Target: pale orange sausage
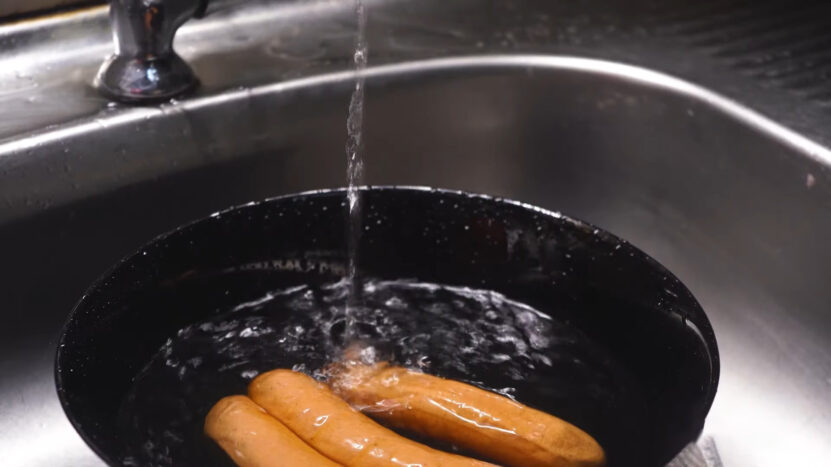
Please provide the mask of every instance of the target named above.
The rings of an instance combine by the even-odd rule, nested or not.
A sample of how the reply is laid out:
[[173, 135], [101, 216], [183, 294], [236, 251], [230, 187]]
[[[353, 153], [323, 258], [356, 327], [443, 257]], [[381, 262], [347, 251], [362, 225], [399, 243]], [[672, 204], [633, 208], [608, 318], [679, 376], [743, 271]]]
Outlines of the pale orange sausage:
[[344, 365], [332, 382], [337, 394], [365, 412], [392, 425], [451, 442], [495, 461], [512, 466], [596, 467], [605, 465], [605, 454], [600, 445], [589, 435], [566, 421], [523, 405], [503, 396], [462, 383], [383, 364], [371, 366], [351, 363]]
[[311, 466], [334, 467], [339, 465], [316, 451], [292, 432], [284, 425], [247, 397], [243, 396], [228, 396], [216, 403], [206, 417], [204, 430], [206, 434], [219, 444], [239, 467], [304, 467]]
[[475, 467], [492, 465], [483, 462], [433, 449], [403, 437], [381, 426], [351, 407], [344, 401], [332, 393], [328, 387], [303, 374], [289, 370], [276, 370], [263, 374], [254, 379], [249, 386], [249, 396], [272, 415], [281, 421], [301, 438], [327, 457], [348, 466], [382, 467], [414, 465], [424, 467]]

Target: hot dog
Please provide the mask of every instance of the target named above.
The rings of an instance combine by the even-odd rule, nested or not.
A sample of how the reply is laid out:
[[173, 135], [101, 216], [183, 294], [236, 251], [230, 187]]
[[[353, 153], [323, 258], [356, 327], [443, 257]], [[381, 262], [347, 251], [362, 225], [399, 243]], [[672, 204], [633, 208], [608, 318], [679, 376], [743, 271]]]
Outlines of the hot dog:
[[284, 425], [247, 397], [243, 396], [228, 396], [216, 403], [207, 415], [204, 427], [205, 433], [220, 445], [239, 467], [304, 467], [311, 466], [334, 467], [339, 465], [316, 451], [292, 432]]
[[381, 426], [351, 407], [343, 400], [331, 392], [328, 387], [303, 374], [289, 370], [275, 370], [256, 377], [249, 385], [249, 396], [314, 448], [331, 459], [348, 466], [381, 467], [408, 465], [452, 467], [483, 467], [491, 464], [433, 449], [403, 437]]
[[431, 437], [448, 441], [500, 463], [512, 466], [596, 467], [605, 465], [604, 451], [592, 437], [570, 423], [507, 398], [466, 384], [383, 364], [371, 365], [349, 363], [342, 366], [332, 381], [335, 392], [353, 405], [383, 421]]

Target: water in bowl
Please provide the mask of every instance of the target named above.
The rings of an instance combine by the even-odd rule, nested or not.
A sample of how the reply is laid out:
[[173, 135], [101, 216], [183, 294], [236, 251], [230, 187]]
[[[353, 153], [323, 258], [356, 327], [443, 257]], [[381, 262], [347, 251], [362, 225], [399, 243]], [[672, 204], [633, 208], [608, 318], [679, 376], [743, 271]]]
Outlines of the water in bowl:
[[[346, 281], [320, 286], [300, 286], [274, 292], [179, 330], [160, 349], [137, 376], [121, 407], [119, 425], [130, 454], [124, 463], [135, 465], [228, 465], [229, 459], [201, 432], [205, 414], [216, 401], [229, 394], [245, 394], [247, 384], [258, 374], [276, 368], [293, 368], [325, 381], [325, 366], [341, 357], [346, 346], [357, 341], [367, 350], [363, 356], [466, 382], [507, 395], [533, 407], [561, 416], [590, 432], [603, 444], [605, 438], [636, 435], [639, 429], [636, 414], [629, 413], [639, 405], [639, 392], [632, 379], [603, 348], [566, 323], [495, 292], [408, 281], [366, 281], [348, 319], [353, 320], [353, 336], [345, 337], [346, 317], [343, 310], [352, 286]], [[612, 419], [620, 422], [612, 431], [600, 427]]]

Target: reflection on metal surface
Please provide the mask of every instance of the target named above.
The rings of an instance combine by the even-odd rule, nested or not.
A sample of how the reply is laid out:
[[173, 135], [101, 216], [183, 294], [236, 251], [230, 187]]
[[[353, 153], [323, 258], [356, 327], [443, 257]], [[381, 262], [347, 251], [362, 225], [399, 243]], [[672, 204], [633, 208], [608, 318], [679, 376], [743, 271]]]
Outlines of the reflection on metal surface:
[[[104, 158], [97, 162], [104, 168], [110, 163], [109, 153], [95, 155], [73, 151], [70, 146], [73, 139], [91, 136], [118, 145], [135, 138], [131, 135], [154, 129], [165, 122], [182, 125], [182, 134], [172, 135], [171, 144], [193, 143], [189, 115], [210, 110], [218, 111], [225, 106], [238, 106], [252, 99], [274, 99], [281, 95], [305, 91], [316, 87], [337, 86], [357, 78], [355, 72], [345, 71], [239, 90], [233, 90], [213, 96], [198, 97], [153, 108], [124, 108], [112, 110], [88, 120], [34, 134], [30, 137], [0, 143], [0, 169], [5, 162], [9, 176], [16, 171], [14, 159], [33, 157], [33, 150], [47, 150], [47, 144], [61, 144], [64, 149], [63, 159], [67, 170], [81, 177], [89, 177], [86, 172], [71, 169], [73, 157], [82, 157], [88, 165], [94, 157]], [[662, 73], [622, 64], [598, 60], [573, 57], [539, 56], [476, 56], [439, 59], [373, 67], [357, 74], [362, 79], [388, 79], [399, 76], [451, 72], [489, 71], [494, 69], [517, 70], [547, 70], [551, 72], [573, 72], [626, 81], [653, 88], [657, 92], [667, 91], [710, 106], [751, 128], [827, 166], [831, 166], [831, 150], [820, 145], [734, 102], [708, 90]], [[81, 198], [102, 189], [112, 189], [153, 176], [152, 170], [144, 173], [124, 173], [116, 180], [105, 171], [95, 170], [103, 179], [89, 179], [70, 184], [72, 176], [56, 181], [52, 186], [34, 183], [27, 176], [26, 171], [18, 172], [19, 176], [0, 186], [0, 194], [6, 198], [7, 208], [0, 216], [0, 221], [31, 211], [31, 206], [54, 206]], [[180, 153], [177, 159], [182, 169], [188, 166], [187, 155]], [[101, 126], [112, 128], [111, 132], [101, 133]], [[212, 134], [207, 137], [221, 140], [223, 135]], [[31, 165], [23, 164], [21, 168], [32, 169]], [[191, 157], [200, 158], [201, 154], [195, 153]], [[32, 176], [41, 176], [36, 170]]]
[[712, 437], [705, 436], [696, 443], [691, 443], [674, 459], [666, 467], [722, 467], [722, 466], [715, 443]]
[[[831, 273], [831, 172], [827, 149], [720, 95], [663, 74], [610, 62], [544, 55], [555, 49], [544, 46], [503, 47], [504, 24], [478, 16], [467, 1], [442, 2], [452, 13], [430, 13], [437, 3], [401, 1], [370, 10], [370, 34], [376, 63], [399, 63], [367, 70], [367, 183], [442, 186], [511, 197], [589, 220], [629, 240], [665, 264], [690, 287], [714, 323], [722, 358], [721, 386], [704, 432], [715, 440], [724, 465], [820, 464], [831, 456], [831, 329], [829, 277]], [[52, 387], [52, 356], [58, 331], [68, 310], [90, 282], [118, 259], [158, 233], [230, 205], [279, 194], [343, 184], [343, 122], [354, 75], [347, 71], [352, 43], [349, 2], [307, 1], [248, 6], [184, 25], [176, 46], [201, 77], [204, 86], [192, 98], [151, 108], [112, 107], [88, 85], [101, 61], [112, 50], [105, 10], [99, 8], [65, 18], [0, 27], [1, 104], [10, 117], [0, 123], [0, 302], [11, 322], [0, 328], [0, 452], [13, 452], [18, 465], [94, 465], [97, 461], [64, 419]], [[829, 126], [804, 106], [751, 94], [753, 107], [798, 110], [803, 120], [788, 121], [821, 137]], [[691, 62], [644, 52], [642, 61], [682, 72]], [[719, 84], [736, 96], [747, 88], [696, 68], [695, 78]], [[61, 439], [59, 457], [47, 456], [40, 441], [45, 430]], [[500, 53], [496, 56], [411, 61], [451, 54]], [[504, 56], [507, 50], [533, 52], [531, 56]], [[464, 12], [469, 22], [452, 29]]]
[[[661, 14], [674, 10], [670, 2], [653, 11], [648, 0], [627, 2], [627, 13], [610, 9], [607, 0], [589, 0], [581, 2], [522, 2], [506, 0], [484, 4], [478, 0], [371, 0], [368, 37], [373, 46], [374, 64], [456, 55], [518, 53], [584, 55], [633, 63], [679, 75], [721, 91], [824, 143], [829, 141], [830, 114], [807, 101], [760, 90], [752, 80], [719, 67], [651, 30], [657, 20], [672, 22]], [[194, 68], [202, 83], [199, 95], [211, 95], [236, 87], [251, 86], [346, 69], [351, 58], [354, 23], [349, 2], [328, 0], [215, 0], [208, 5], [218, 10], [202, 20], [187, 22], [176, 36], [174, 48]], [[90, 116], [107, 108], [107, 101], [89, 86], [104, 58], [113, 52], [113, 42], [106, 7], [97, 7], [77, 12], [0, 26], [0, 70], [0, 105], [18, 117], [0, 122], [0, 139], [19, 136], [27, 131]]]
[[[25, 381], [15, 378], [15, 390], [25, 395], [32, 403], [27, 404], [25, 413], [17, 409], [19, 401], [11, 401], [7, 399], [0, 403], [0, 411], [3, 415], [3, 423], [0, 427], [0, 448], [3, 454], [3, 464], [11, 466], [26, 466], [45, 467], [59, 465], [78, 467], [98, 466], [102, 463], [81, 440], [65, 417], [57, 416], [63, 413], [56, 397], [52, 377], [43, 371]], [[7, 394], [8, 388], [0, 387], [0, 393]], [[15, 427], [26, 427], [26, 429], [15, 429]], [[43, 443], [46, 438], [49, 442]]]
[[0, 6], [0, 17], [30, 13], [57, 7], [64, 7], [72, 5], [85, 3], [85, 0], [4, 0]]

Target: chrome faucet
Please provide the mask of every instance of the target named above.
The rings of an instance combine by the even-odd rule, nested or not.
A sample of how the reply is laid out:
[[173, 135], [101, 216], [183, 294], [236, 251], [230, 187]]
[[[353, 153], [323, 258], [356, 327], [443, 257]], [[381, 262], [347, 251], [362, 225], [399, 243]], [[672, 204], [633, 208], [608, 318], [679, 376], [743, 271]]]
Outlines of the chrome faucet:
[[235, 0], [110, 0], [110, 16], [115, 44], [115, 53], [104, 62], [95, 79], [95, 86], [107, 97], [124, 103], [152, 103], [166, 100], [190, 91], [198, 85], [198, 80], [191, 68], [173, 49], [173, 39], [179, 27], [191, 18], [199, 18], [206, 14], [210, 5], [212, 10], [226, 6]]

